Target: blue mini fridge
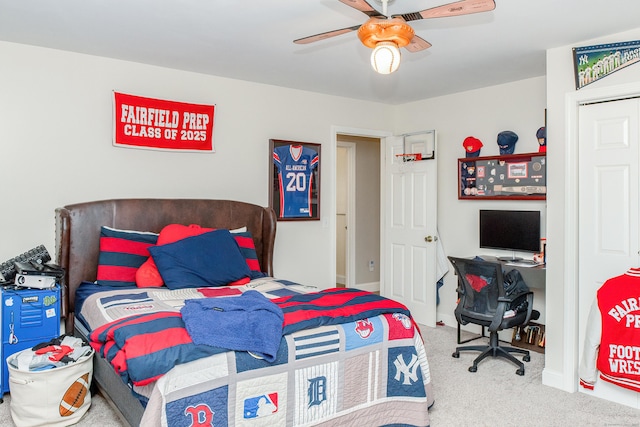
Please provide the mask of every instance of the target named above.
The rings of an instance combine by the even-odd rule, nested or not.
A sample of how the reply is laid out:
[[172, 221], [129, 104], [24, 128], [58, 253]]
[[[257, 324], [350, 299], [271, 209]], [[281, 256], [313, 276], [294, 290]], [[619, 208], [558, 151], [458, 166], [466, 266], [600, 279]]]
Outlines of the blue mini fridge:
[[51, 340], [60, 336], [60, 287], [56, 284], [53, 288], [45, 289], [24, 288], [13, 286], [0, 287], [1, 302], [0, 315], [2, 322], [2, 327], [0, 331], [0, 360], [2, 367], [0, 374], [0, 400], [4, 393], [9, 392], [8, 369], [6, 361], [7, 357], [17, 352]]

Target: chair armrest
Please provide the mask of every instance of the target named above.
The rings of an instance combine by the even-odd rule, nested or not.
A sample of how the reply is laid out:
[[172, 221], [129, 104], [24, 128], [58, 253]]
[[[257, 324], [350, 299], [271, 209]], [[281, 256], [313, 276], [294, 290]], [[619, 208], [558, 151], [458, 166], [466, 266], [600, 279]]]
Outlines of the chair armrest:
[[496, 315], [489, 327], [489, 331], [495, 330], [499, 330], [500, 326], [504, 319], [504, 315], [514, 301], [522, 296], [526, 296], [527, 306], [526, 317], [522, 324], [525, 325], [530, 321], [532, 311], [533, 301], [533, 292], [529, 291], [529, 292], [522, 293], [509, 297], [504, 296], [498, 298], [498, 305], [496, 309]]
[[498, 302], [498, 306], [497, 304], [495, 315], [489, 327], [489, 331], [498, 331], [503, 321], [505, 312], [506, 312], [510, 301], [499, 297]]
[[531, 318], [531, 316], [533, 309], [533, 292], [528, 292], [526, 295], [528, 304], [526, 317], [524, 323], [522, 324], [528, 324]]

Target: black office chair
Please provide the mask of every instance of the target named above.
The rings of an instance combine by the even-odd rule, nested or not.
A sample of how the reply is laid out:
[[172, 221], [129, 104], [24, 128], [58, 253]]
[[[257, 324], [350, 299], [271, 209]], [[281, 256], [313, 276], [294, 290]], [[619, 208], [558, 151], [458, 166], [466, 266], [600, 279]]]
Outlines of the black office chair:
[[505, 290], [505, 285], [501, 263], [472, 259], [448, 257], [453, 266], [458, 277], [458, 291], [459, 300], [455, 310], [455, 315], [458, 322], [463, 325], [470, 323], [480, 325], [487, 328], [490, 334], [488, 345], [458, 346], [452, 356], [458, 359], [461, 351], [480, 351], [481, 353], [469, 368], [469, 372], [476, 372], [478, 363], [489, 356], [506, 358], [516, 364], [519, 368], [515, 373], [523, 376], [525, 371], [523, 363], [510, 353], [524, 354], [523, 361], [530, 362], [530, 355], [529, 350], [499, 345], [498, 331], [527, 324], [532, 317], [533, 293], [526, 289], [508, 293]]

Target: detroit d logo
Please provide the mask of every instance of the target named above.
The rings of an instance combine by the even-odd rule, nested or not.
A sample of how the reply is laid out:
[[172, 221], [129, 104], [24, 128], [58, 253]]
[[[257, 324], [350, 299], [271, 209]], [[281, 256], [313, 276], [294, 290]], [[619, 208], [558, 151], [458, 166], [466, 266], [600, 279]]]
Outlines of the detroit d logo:
[[308, 389], [308, 407], [319, 405], [327, 399], [326, 392], [326, 383], [327, 381], [325, 376], [320, 376], [312, 379], [308, 379], [309, 384]]

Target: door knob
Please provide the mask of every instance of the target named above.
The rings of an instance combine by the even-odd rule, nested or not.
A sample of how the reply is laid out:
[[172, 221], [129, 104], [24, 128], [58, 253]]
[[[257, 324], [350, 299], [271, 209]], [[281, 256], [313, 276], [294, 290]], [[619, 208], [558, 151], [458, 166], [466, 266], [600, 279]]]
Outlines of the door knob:
[[428, 235], [430, 236], [426, 236], [424, 240], [427, 242], [431, 242], [439, 240], [437, 236], [432, 236]]

